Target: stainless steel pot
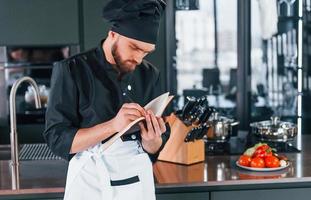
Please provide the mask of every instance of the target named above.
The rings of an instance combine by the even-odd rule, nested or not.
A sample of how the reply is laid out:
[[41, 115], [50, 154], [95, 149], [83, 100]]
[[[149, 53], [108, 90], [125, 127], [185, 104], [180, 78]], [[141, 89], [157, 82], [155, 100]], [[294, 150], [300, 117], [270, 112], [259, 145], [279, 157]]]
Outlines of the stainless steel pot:
[[285, 142], [289, 140], [293, 140], [296, 137], [297, 133], [297, 127], [294, 123], [288, 122], [284, 122], [280, 121], [279, 117], [271, 117], [271, 120], [269, 120], [258, 122], [251, 123], [250, 126], [252, 131], [251, 133], [257, 136], [261, 140], [265, 141], [280, 142]]
[[213, 113], [212, 117], [211, 115], [212, 120], [207, 121], [209, 128], [206, 135], [207, 135], [207, 141], [224, 142], [228, 141], [230, 138], [232, 131], [232, 127], [237, 125], [240, 123], [230, 118], [229, 118], [221, 116], [220, 117], [218, 113]]

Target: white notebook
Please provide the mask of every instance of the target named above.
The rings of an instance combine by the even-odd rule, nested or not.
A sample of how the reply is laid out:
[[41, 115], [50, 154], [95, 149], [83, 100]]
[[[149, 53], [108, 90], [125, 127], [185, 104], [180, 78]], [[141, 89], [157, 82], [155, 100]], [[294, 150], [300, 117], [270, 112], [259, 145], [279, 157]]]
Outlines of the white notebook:
[[[144, 107], [145, 110], [152, 110], [156, 117], [161, 117], [165, 109], [173, 98], [175, 96], [171, 96], [170, 97], [169, 92], [167, 92], [157, 97], [151, 101], [146, 105]], [[123, 135], [125, 134], [129, 134], [135, 132], [139, 130], [138, 122], [145, 120], [145, 117], [140, 117], [129, 124], [121, 131], [116, 134], [107, 141], [101, 146], [102, 150], [105, 150], [110, 146], [119, 138]]]

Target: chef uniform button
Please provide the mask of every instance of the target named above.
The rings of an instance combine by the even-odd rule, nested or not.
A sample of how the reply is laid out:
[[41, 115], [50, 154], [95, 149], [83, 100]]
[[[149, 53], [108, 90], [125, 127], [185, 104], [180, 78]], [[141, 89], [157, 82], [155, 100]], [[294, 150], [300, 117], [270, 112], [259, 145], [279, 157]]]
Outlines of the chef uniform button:
[[127, 94], [125, 93], [121, 94], [124, 96]]
[[132, 134], [131, 137], [134, 141], [136, 139], [136, 135], [134, 134]]
[[129, 86], [127, 87], [130, 92], [132, 88], [131, 85], [127, 85]]

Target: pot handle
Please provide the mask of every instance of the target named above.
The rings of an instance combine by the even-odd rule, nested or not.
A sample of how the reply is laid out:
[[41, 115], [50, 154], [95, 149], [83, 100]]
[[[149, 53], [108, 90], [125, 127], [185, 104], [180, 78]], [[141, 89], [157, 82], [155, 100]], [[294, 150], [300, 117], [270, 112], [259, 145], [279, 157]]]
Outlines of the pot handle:
[[235, 126], [239, 124], [239, 121], [235, 121], [235, 122], [230, 123], [230, 126]]

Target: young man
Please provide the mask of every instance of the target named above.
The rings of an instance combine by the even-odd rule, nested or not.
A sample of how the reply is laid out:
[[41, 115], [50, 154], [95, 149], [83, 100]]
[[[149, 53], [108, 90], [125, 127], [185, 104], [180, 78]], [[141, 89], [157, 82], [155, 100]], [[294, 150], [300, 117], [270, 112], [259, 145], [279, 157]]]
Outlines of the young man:
[[[57, 63], [53, 69], [50, 97], [46, 114], [46, 128], [44, 136], [49, 146], [55, 154], [70, 161], [67, 176], [65, 195], [65, 200], [93, 199], [109, 199], [145, 200], [155, 199], [154, 184], [151, 159], [154, 162], [169, 137], [169, 131], [162, 118], [157, 117], [151, 112], [141, 107], [160, 94], [156, 88], [159, 81], [159, 72], [155, 67], [143, 59], [146, 55], [155, 50], [159, 21], [165, 7], [165, 2], [161, 0], [112, 0], [104, 8], [103, 15], [112, 25], [107, 37], [98, 47]], [[101, 145], [116, 133], [141, 116], [146, 116], [146, 122], [139, 123], [140, 131], [134, 134], [123, 136], [107, 149], [102, 152]]]

